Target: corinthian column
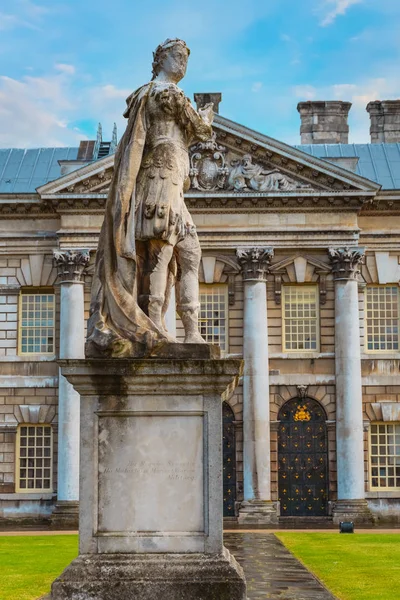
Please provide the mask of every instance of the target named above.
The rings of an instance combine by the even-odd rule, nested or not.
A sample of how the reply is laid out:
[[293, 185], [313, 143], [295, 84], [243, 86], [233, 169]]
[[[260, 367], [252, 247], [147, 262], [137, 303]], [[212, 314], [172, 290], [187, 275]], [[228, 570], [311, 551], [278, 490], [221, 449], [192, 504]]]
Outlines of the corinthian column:
[[338, 492], [338, 498], [334, 511], [334, 522], [349, 520], [360, 522], [371, 521], [371, 517], [365, 497], [364, 470], [364, 458], [361, 369], [359, 322], [358, 293], [358, 282], [359, 266], [364, 261], [364, 249], [358, 248], [331, 249], [329, 251], [335, 283], [335, 361], [336, 383], [336, 437]]
[[[71, 384], [59, 373], [58, 435], [58, 472], [57, 503], [52, 518], [53, 526], [78, 526], [79, 476], [80, 402], [80, 397]], [[67, 250], [54, 252], [54, 258], [58, 271], [58, 281], [60, 285], [60, 347], [59, 354], [60, 358], [84, 358], [84, 286], [83, 275], [90, 258], [88, 250]]]
[[276, 504], [271, 502], [270, 430], [269, 380], [266, 278], [273, 252], [271, 248], [255, 248], [242, 248], [237, 250], [237, 257], [242, 269], [244, 284], [244, 300], [243, 355], [245, 363], [243, 381], [243, 425], [244, 447], [244, 498], [239, 515], [239, 523], [254, 523], [265, 524], [277, 522]]

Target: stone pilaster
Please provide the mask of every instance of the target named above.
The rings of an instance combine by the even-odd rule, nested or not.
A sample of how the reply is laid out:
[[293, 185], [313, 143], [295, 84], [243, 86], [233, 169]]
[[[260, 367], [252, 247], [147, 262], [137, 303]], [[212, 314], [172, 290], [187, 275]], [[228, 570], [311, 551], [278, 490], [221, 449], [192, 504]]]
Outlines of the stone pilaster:
[[372, 518], [365, 497], [362, 398], [358, 295], [358, 280], [359, 268], [364, 260], [364, 248], [331, 248], [329, 251], [335, 283], [335, 360], [336, 382], [336, 415], [338, 500], [333, 512], [334, 522], [349, 520], [356, 522], [371, 522]]
[[272, 524], [277, 522], [276, 504], [271, 501], [270, 423], [267, 305], [266, 286], [267, 273], [273, 253], [271, 248], [252, 247], [237, 249], [238, 262], [241, 266], [244, 283], [244, 304], [243, 355], [245, 362], [243, 382], [244, 499], [239, 514], [239, 524]]
[[[79, 480], [79, 442], [80, 420], [80, 397], [73, 387], [60, 373], [59, 380], [58, 479], [57, 504], [52, 516], [53, 527], [68, 527], [76, 528], [78, 524]], [[88, 250], [67, 250], [54, 252], [54, 261], [58, 271], [58, 281], [60, 285], [60, 358], [84, 358], [84, 285], [83, 277], [85, 269], [89, 263], [90, 257]]]

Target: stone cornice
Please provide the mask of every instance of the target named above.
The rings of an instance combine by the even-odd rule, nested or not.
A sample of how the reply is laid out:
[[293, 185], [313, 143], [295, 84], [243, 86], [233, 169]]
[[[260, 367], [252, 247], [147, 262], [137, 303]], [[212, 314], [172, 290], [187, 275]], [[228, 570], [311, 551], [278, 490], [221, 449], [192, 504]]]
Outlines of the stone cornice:
[[0, 202], [0, 218], [24, 219], [28, 216], [29, 217], [44, 219], [42, 218], [57, 218], [57, 212], [53, 205], [50, 202], [41, 200], [37, 197], [36, 199], [24, 201], [21, 198], [14, 202], [8, 195], [7, 202], [4, 201]]
[[336, 281], [347, 280], [353, 280], [357, 281], [357, 277], [360, 272], [360, 266], [364, 263], [365, 257], [365, 249], [357, 247], [347, 247], [343, 248], [329, 248], [328, 252], [332, 265], [333, 276]]
[[243, 279], [245, 281], [267, 281], [267, 275], [271, 260], [273, 258], [274, 252], [272, 248], [268, 247], [260, 247], [252, 246], [254, 247], [238, 248], [236, 253], [238, 261], [241, 267]]
[[[185, 200], [191, 212], [223, 211], [225, 213], [237, 213], [245, 211], [262, 212], [278, 211], [283, 212], [326, 212], [339, 210], [343, 212], [359, 212], [370, 215], [381, 214], [400, 214], [400, 205], [398, 209], [393, 202], [378, 207], [368, 204], [374, 199], [369, 196], [359, 192], [343, 193], [328, 192], [308, 194], [288, 194], [254, 193], [196, 194], [192, 193], [185, 195]], [[0, 203], [0, 218], [22, 219], [28, 217], [45, 219], [56, 218], [58, 214], [86, 214], [90, 213], [103, 214], [107, 196], [103, 194], [62, 194], [49, 197], [44, 200], [32, 202], [16, 202]]]
[[339, 209], [343, 212], [359, 212], [366, 203], [373, 202], [375, 194], [356, 191], [345, 192], [325, 191], [311, 191], [305, 192], [301, 191], [277, 193], [231, 193], [227, 192], [219, 194], [213, 193], [196, 193], [190, 192], [185, 195], [185, 201], [191, 212], [214, 210], [223, 210], [223, 212], [236, 212], [249, 209], [266, 212], [279, 210], [279, 212], [302, 212], [306, 210], [310, 212], [330, 211]]
[[380, 192], [373, 203], [367, 204], [362, 207], [361, 214], [367, 216], [373, 216], [382, 215], [386, 216], [393, 215], [400, 216], [400, 192], [394, 190], [390, 191]]

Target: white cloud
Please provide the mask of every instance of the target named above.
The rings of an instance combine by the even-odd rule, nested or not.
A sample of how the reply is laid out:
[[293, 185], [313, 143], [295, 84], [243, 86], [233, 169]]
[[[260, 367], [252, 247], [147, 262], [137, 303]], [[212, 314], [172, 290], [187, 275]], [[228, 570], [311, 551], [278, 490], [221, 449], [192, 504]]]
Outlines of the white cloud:
[[342, 97], [347, 97], [352, 94], [357, 90], [357, 85], [353, 84], [335, 84], [332, 86], [333, 96], [335, 99], [342, 100]]
[[55, 66], [55, 67], [57, 71], [71, 75], [73, 75], [75, 72], [75, 68], [73, 65], [62, 63], [57, 63]]
[[0, 147], [29, 147], [77, 145], [80, 139], [86, 137], [68, 128], [68, 115], [74, 111], [74, 105], [63, 75], [50, 76], [41, 78], [25, 77], [19, 80], [4, 76], [0, 77]]
[[37, 27], [32, 23], [23, 19], [18, 16], [14, 14], [7, 14], [0, 11], [0, 31], [11, 30], [16, 28], [21, 27], [32, 29], [37, 29]]
[[316, 88], [310, 85], [298, 85], [293, 88], [293, 90], [295, 97], [301, 100], [312, 100], [316, 98], [317, 90]]
[[263, 83], [259, 81], [255, 82], [254, 82], [251, 89], [252, 91], [252, 92], [256, 93], [260, 91], [263, 86]]
[[126, 88], [118, 88], [113, 85], [109, 84], [96, 88], [95, 93], [99, 92], [99, 96], [107, 100], [111, 99], [120, 98], [125, 99], [131, 94], [133, 90], [130, 90]]
[[14, 13], [8, 13], [0, 12], [0, 31], [9, 30], [22, 27], [23, 28], [38, 29], [38, 25], [41, 21], [43, 16], [48, 13], [48, 9], [42, 6], [35, 4], [29, 0], [19, 0], [13, 5]]
[[325, 14], [320, 23], [322, 27], [328, 26], [334, 22], [338, 16], [342, 16], [346, 14], [347, 10], [352, 6], [363, 2], [363, 0], [324, 0], [322, 7], [318, 10], [322, 10]]

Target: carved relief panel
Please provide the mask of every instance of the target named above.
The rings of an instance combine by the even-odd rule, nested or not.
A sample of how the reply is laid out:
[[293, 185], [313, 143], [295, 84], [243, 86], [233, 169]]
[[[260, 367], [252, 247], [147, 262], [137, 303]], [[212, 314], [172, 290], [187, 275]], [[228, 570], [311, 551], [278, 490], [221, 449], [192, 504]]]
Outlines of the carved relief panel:
[[201, 142], [191, 147], [190, 163], [191, 167], [190, 172], [190, 178], [191, 188], [195, 190], [213, 191], [224, 188], [229, 171], [226, 165], [225, 160], [226, 148], [216, 142], [216, 136], [214, 132], [212, 139], [206, 142]]

